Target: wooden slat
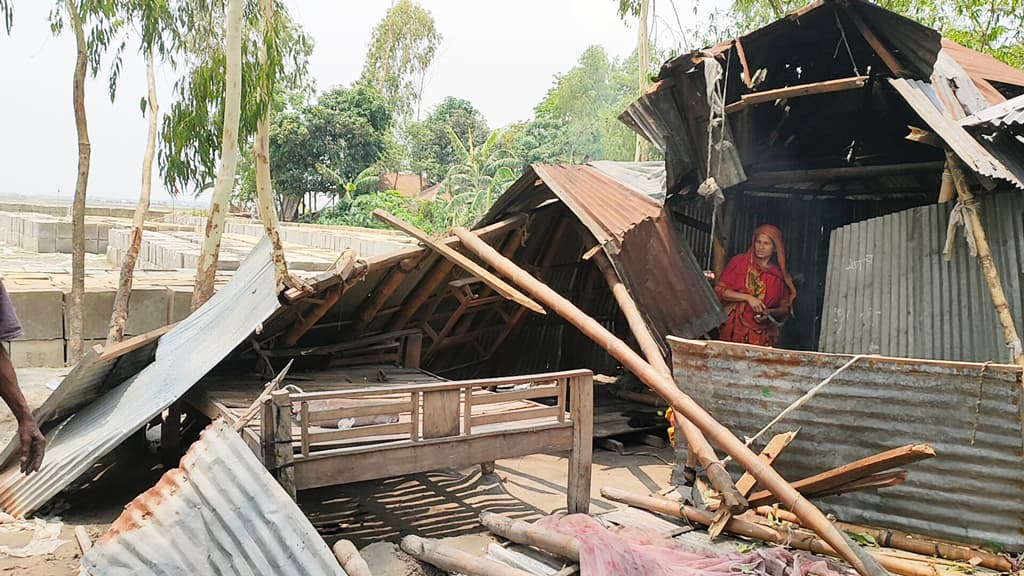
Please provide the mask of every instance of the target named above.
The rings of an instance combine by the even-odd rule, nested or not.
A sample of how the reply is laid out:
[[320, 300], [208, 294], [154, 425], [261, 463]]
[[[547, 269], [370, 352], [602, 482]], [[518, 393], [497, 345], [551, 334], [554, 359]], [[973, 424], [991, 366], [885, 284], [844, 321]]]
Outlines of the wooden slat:
[[543, 386], [522, 390], [506, 392], [495, 392], [475, 397], [473, 403], [476, 405], [482, 405], [498, 403], [509, 401], [526, 400], [541, 398], [559, 397], [560, 398], [564, 396], [564, 386], [558, 385], [551, 386]]
[[399, 394], [417, 392], [422, 393], [443, 390], [457, 390], [465, 387], [480, 388], [487, 388], [537, 382], [548, 382], [592, 374], [587, 369], [517, 376], [477, 379], [449, 382], [427, 383], [391, 384], [339, 391], [308, 392], [291, 394], [295, 401], [337, 398], [355, 398], [385, 394]]
[[175, 327], [178, 323], [173, 323], [137, 336], [126, 339], [120, 342], [103, 348], [97, 360], [100, 362], [105, 362], [124, 355], [154, 342]]
[[309, 434], [309, 426], [311, 425], [308, 402], [303, 401], [300, 405], [300, 427], [301, 425], [300, 437], [301, 447], [300, 451], [303, 456], [308, 456], [309, 454], [310, 441]]
[[417, 391], [411, 393], [411, 400], [412, 404], [411, 411], [411, 422], [410, 439], [415, 442], [419, 440], [420, 436], [420, 420], [421, 412], [420, 408], [421, 402], [421, 394]]
[[[394, 402], [381, 403], [312, 411], [310, 417], [312, 422], [336, 421], [345, 418], [352, 418], [362, 416], [388, 415], [404, 413], [412, 411], [412, 405], [411, 401], [400, 401]], [[308, 404], [304, 400], [303, 405]]]
[[472, 416], [474, 400], [473, 397], [473, 388], [467, 387], [462, 390], [463, 396], [463, 404], [462, 408], [463, 412], [463, 435], [469, 435], [472, 433], [473, 416]]
[[310, 444], [375, 436], [395, 434], [405, 434], [410, 432], [410, 423], [406, 422], [395, 423], [367, 426], [354, 427], [349, 429], [324, 432], [315, 432], [309, 434]]
[[423, 392], [422, 422], [423, 438], [428, 439], [443, 437], [458, 436], [460, 428], [459, 413], [461, 389], [457, 387], [453, 389]]
[[375, 209], [374, 216], [378, 219], [403, 232], [407, 233], [436, 251], [448, 260], [454, 263], [480, 279], [498, 293], [508, 299], [513, 301], [542, 315], [546, 313], [541, 306], [497, 276], [488, 271], [484, 267], [445, 244], [432, 239], [422, 231], [381, 209]]
[[472, 422], [472, 426], [482, 426], [491, 424], [506, 423], [531, 420], [545, 418], [555, 418], [557, 421], [557, 415], [561, 410], [557, 407], [544, 407], [521, 410], [517, 410], [473, 417]]
[[829, 93], [850, 90], [863, 87], [868, 79], [867, 75], [851, 77], [786, 87], [743, 95], [740, 100], [725, 107], [726, 114], [738, 111], [758, 103], [769, 102], [781, 99], [787, 99], [810, 95]]

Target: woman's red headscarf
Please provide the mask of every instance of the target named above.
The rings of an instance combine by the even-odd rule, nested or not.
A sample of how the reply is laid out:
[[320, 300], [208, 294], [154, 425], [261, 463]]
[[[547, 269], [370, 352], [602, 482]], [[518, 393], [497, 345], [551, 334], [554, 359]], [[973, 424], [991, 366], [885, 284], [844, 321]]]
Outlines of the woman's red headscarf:
[[795, 299], [797, 292], [794, 284], [788, 272], [786, 261], [785, 249], [781, 231], [778, 227], [768, 224], [763, 224], [754, 230], [752, 237], [751, 245], [747, 252], [748, 262], [755, 263], [754, 246], [759, 235], [763, 234], [769, 237], [774, 245], [775, 250], [774, 257], [778, 268], [768, 268], [767, 273], [779, 275], [786, 285], [789, 291], [789, 293], [785, 300], [790, 306]]

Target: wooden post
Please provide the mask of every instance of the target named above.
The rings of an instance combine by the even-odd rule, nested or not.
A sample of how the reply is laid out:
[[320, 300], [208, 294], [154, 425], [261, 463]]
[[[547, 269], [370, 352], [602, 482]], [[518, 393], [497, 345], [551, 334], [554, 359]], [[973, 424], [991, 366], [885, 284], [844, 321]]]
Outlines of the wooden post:
[[988, 287], [1003, 334], [1004, 342], [1010, 350], [1012, 361], [1018, 365], [1024, 365], [1024, 349], [1011, 312], [991, 251], [978, 209], [978, 202], [970, 190], [959, 159], [952, 151], [947, 150], [947, 165], [957, 190], [959, 202], [963, 205], [970, 222], [977, 251], [977, 259]]
[[839, 555], [864, 576], [873, 576], [887, 574], [878, 564], [844, 536], [822, 512], [785, 481], [775, 470], [766, 464], [738, 438], [718, 422], [694, 400], [680, 390], [672, 379], [650, 365], [625, 343], [569, 301], [503, 256], [473, 233], [460, 226], [452, 230], [463, 241], [463, 245], [500, 273], [504, 275], [552, 309], [601, 346], [627, 369], [669, 402], [675, 412], [692, 422], [708, 437], [782, 500], [791, 506], [791, 510], [807, 525], [838, 551]]
[[[599, 250], [591, 257], [602, 273], [647, 360], [648, 364], [666, 377], [671, 379], [671, 372], [663, 356], [662, 351], [633, 298], [614, 270], [603, 250]], [[680, 429], [686, 439], [688, 450], [688, 465], [692, 465], [689, 452], [706, 470], [710, 481], [723, 497], [723, 502], [730, 511], [740, 513], [747, 507], [745, 498], [737, 490], [731, 478], [719, 460], [716, 453], [699, 429], [683, 417], [679, 422]]]
[[[728, 250], [731, 236], [736, 204], [738, 200], [736, 196], [737, 192], [726, 193], [719, 224], [714, 227], [715, 233], [712, 239], [712, 270], [716, 279], [719, 278], [728, 261]], [[714, 218], [714, 210], [711, 217]]]
[[296, 494], [291, 430], [292, 420], [292, 405], [289, 392], [285, 390], [274, 390], [264, 402], [263, 408], [261, 432], [263, 444], [263, 457], [265, 466], [294, 501]]
[[408, 334], [403, 339], [403, 350], [402, 367], [412, 369], [420, 369], [420, 363], [423, 337], [422, 333]]
[[588, 513], [590, 508], [593, 438], [593, 378], [591, 374], [569, 378], [570, 394], [570, 412], [573, 428], [573, 440], [569, 463], [567, 494], [567, 508], [569, 513]]
[[161, 442], [160, 446], [162, 461], [165, 467], [172, 468], [177, 467], [181, 456], [181, 422], [182, 408], [181, 401], [176, 401], [169, 406], [167, 410], [167, 416], [161, 424]]

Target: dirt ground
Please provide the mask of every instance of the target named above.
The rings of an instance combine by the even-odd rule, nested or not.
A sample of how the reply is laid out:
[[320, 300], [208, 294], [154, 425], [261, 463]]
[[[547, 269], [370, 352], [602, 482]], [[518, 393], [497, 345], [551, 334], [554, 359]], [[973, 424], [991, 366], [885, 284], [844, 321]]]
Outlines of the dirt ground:
[[[377, 541], [397, 542], [407, 534], [438, 538], [454, 538], [460, 547], [484, 550], [488, 538], [471, 536], [483, 532], [476, 519], [481, 511], [490, 511], [528, 520], [565, 508], [568, 461], [563, 455], [537, 455], [497, 461], [494, 474], [483, 475], [478, 467], [456, 470], [446, 470], [413, 476], [310, 491], [301, 494], [299, 504], [329, 543], [345, 537], [361, 548]], [[148, 450], [144, 441], [134, 440], [120, 447], [108, 467], [99, 466], [82, 488], [62, 493], [36, 516], [63, 523], [60, 538], [67, 541], [50, 554], [19, 558], [0, 553], [0, 574], [30, 574], [34, 576], [61, 576], [78, 573], [81, 552], [74, 535], [75, 526], [84, 525], [92, 541], [102, 535], [128, 502], [155, 483], [162, 472], [159, 458]], [[602, 486], [613, 486], [640, 493], [659, 490], [670, 483], [672, 449], [627, 444], [626, 456], [594, 448], [591, 513], [612, 510], [616, 506], [598, 497]], [[21, 385], [31, 406], [40, 406], [67, 369], [22, 369], [18, 373]], [[24, 546], [30, 539], [30, 532], [8, 532], [0, 523], [0, 546]], [[7, 444], [17, 426], [9, 411], [0, 405], [0, 443]]]

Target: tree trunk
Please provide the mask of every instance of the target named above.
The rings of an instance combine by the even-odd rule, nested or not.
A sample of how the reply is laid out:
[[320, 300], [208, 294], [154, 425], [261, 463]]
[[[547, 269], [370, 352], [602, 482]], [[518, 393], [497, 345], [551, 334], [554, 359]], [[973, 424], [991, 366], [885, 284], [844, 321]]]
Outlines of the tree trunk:
[[[638, 59], [638, 90], [640, 97], [644, 94], [647, 84], [647, 77], [649, 65], [648, 18], [650, 0], [641, 0], [638, 24], [638, 41], [637, 45]], [[636, 138], [634, 162], [646, 162], [649, 158], [649, 142], [637, 133]]]
[[107, 339], [107, 345], [123, 340], [133, 279], [133, 274], [140, 250], [145, 217], [150, 205], [152, 182], [152, 169], [155, 152], [158, 126], [158, 106], [156, 90], [152, 47], [146, 50], [146, 61], [149, 123], [146, 148], [142, 166], [141, 186], [139, 200], [134, 214], [129, 246], [122, 263], [117, 294], [115, 298]]
[[[269, 127], [272, 110], [271, 102], [272, 90], [269, 80], [265, 80], [261, 88], [267, 103], [267, 110], [260, 122], [254, 144], [254, 157], [256, 180], [257, 207], [267, 235], [271, 240], [273, 248], [273, 258], [277, 291], [283, 291], [288, 277], [287, 265], [279, 232], [278, 213], [275, 211], [269, 155]], [[267, 52], [267, 38], [273, 26], [274, 11], [273, 0], [261, 0], [263, 37], [259, 49], [259, 62], [261, 67], [266, 66]]]
[[197, 268], [195, 286], [191, 306], [192, 311], [197, 309], [212, 296], [224, 226], [238, 160], [238, 135], [241, 93], [241, 35], [243, 0], [229, 0], [226, 24], [226, 83], [221, 156], [206, 227], [204, 241]]
[[72, 209], [72, 274], [71, 303], [68, 311], [70, 333], [67, 362], [74, 365], [83, 354], [84, 302], [85, 225], [85, 207], [90, 165], [91, 149], [87, 125], [84, 88], [87, 66], [87, 46], [82, 22], [74, 0], [64, 0], [69, 14], [76, 40], [77, 53], [73, 86], [73, 100], [79, 153], [77, 179]]

